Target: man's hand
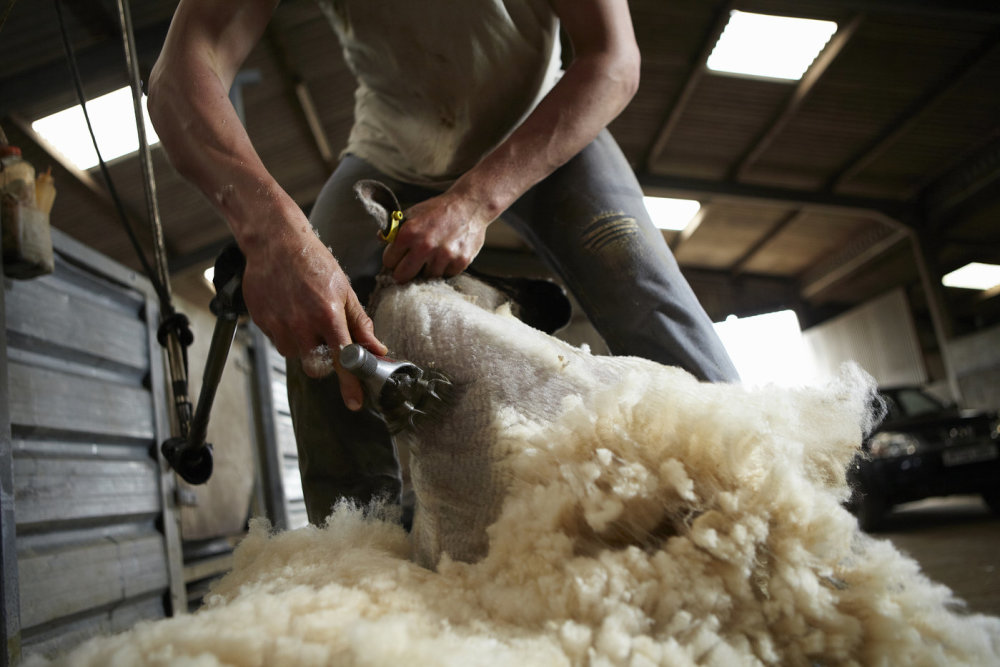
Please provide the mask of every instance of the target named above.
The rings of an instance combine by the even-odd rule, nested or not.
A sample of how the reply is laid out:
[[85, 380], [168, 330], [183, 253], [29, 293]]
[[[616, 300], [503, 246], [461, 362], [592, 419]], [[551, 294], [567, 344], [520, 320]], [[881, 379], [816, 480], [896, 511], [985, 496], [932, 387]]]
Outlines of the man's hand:
[[[243, 280], [244, 297], [253, 320], [271, 340], [282, 355], [288, 358], [304, 358], [319, 345], [328, 345], [336, 360], [342, 347], [352, 342], [358, 343], [377, 354], [384, 355], [388, 349], [374, 336], [372, 323], [351, 287], [348, 279], [331, 253], [311, 231], [264, 244], [255, 253], [247, 254], [247, 265]], [[335, 366], [339, 378], [341, 394], [348, 408], [354, 410], [360, 409], [364, 397], [361, 385], [357, 378], [341, 368], [338, 360]], [[304, 368], [309, 375], [316, 373], [307, 363]]]
[[483, 246], [486, 226], [493, 220], [484, 218], [479, 212], [481, 208], [472, 200], [448, 192], [420, 203], [407, 210], [405, 223], [401, 227], [394, 242], [388, 245], [383, 254], [383, 264], [392, 271], [392, 277], [398, 283], [404, 283], [418, 276], [427, 278], [448, 277], [456, 275], [468, 267]]

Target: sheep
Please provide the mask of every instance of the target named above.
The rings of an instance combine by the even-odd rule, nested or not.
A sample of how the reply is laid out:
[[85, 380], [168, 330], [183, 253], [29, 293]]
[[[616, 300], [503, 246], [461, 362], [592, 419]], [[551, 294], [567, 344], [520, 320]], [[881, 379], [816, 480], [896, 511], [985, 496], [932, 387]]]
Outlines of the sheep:
[[456, 396], [449, 411], [405, 436], [418, 506], [411, 536], [398, 523], [398, 508], [385, 501], [364, 509], [345, 501], [336, 506], [324, 526], [274, 533], [259, 519], [235, 552], [234, 570], [216, 584], [203, 609], [193, 614], [140, 625], [125, 634], [90, 640], [54, 664], [343, 665], [470, 665], [843, 665], [856, 664], [980, 665], [1000, 662], [1000, 619], [967, 613], [949, 589], [924, 577], [917, 564], [886, 541], [865, 535], [842, 505], [849, 492], [844, 472], [874, 420], [872, 379], [850, 365], [827, 387], [787, 389], [701, 383], [684, 371], [636, 358], [593, 355], [524, 324], [502, 294], [466, 276], [401, 285], [382, 284], [371, 308], [376, 331], [394, 356], [443, 371], [455, 381]]

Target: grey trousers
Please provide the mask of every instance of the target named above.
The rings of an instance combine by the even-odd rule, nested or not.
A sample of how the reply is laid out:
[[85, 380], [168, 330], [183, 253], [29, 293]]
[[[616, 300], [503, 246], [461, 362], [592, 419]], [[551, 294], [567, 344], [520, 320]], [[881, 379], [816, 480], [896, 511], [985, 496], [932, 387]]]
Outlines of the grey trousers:
[[[641, 189], [630, 167], [608, 131], [520, 199], [502, 216], [533, 248], [572, 293], [613, 354], [638, 356], [680, 367], [707, 381], [738, 381], [738, 375], [710, 321], [681, 272], [660, 231], [652, 223], [643, 204]], [[372, 414], [349, 412], [340, 397], [337, 377], [314, 380], [304, 374], [297, 359], [287, 363], [288, 391], [309, 521], [322, 524], [334, 503], [344, 496], [363, 504], [377, 496], [398, 498], [401, 488], [400, 473], [391, 438], [382, 422]], [[380, 271], [383, 247], [376, 237], [377, 226], [357, 200], [351, 186], [361, 178], [375, 178], [393, 189], [404, 208], [439, 193], [394, 180], [354, 156], [346, 156], [322, 189], [310, 218], [324, 242], [331, 246], [364, 304], [374, 284], [374, 276]]]

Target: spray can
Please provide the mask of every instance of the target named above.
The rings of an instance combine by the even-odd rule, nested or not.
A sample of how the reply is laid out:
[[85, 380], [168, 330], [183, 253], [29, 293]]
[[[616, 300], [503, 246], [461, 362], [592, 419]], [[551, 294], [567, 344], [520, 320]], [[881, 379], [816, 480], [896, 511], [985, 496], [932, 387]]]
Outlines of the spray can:
[[[5, 137], [0, 132], [0, 224], [2, 230], [3, 266], [5, 275], [15, 278], [26, 279], [50, 273], [54, 270], [54, 260], [48, 211], [41, 210], [36, 195], [36, 180], [34, 167], [22, 157], [20, 148], [8, 144]], [[55, 193], [50, 173], [41, 182], [43, 205], [50, 207]]]

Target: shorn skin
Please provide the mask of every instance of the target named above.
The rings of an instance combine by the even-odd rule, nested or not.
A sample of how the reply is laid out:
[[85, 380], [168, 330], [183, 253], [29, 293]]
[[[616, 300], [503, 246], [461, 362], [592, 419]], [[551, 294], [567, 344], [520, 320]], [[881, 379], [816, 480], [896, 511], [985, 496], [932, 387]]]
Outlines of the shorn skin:
[[839, 380], [822, 389], [749, 388], [698, 382], [685, 372], [636, 358], [597, 357], [523, 325], [495, 292], [467, 277], [402, 286], [383, 285], [373, 315], [377, 333], [395, 356], [448, 372], [458, 384], [458, 400], [441, 421], [425, 426], [408, 440], [418, 506], [412, 538], [397, 525], [393, 508], [336, 506], [325, 525], [275, 534], [260, 520], [236, 551], [234, 571], [217, 583], [203, 608], [195, 614], [144, 624], [116, 637], [92, 639], [55, 663], [69, 665], [726, 665], [987, 665], [1000, 663], [1000, 619], [967, 614], [948, 589], [925, 578], [917, 564], [886, 541], [865, 536], [841, 503], [848, 494], [844, 471], [871, 422], [872, 381], [857, 368], [845, 367]]

